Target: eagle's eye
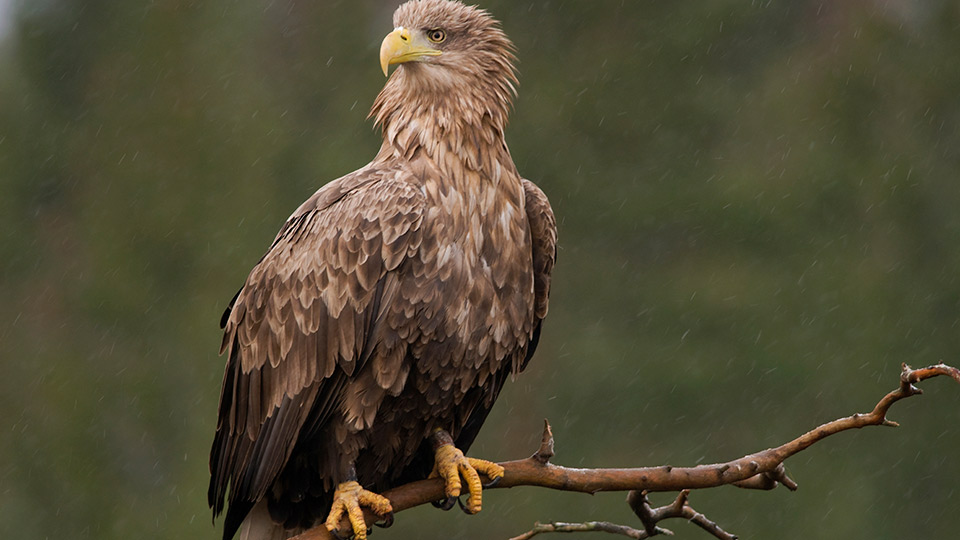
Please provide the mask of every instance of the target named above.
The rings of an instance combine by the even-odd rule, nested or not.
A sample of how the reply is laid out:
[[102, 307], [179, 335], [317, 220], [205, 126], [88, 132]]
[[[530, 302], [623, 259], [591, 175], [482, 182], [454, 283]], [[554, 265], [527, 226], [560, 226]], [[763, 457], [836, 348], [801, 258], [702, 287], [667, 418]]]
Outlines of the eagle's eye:
[[441, 29], [437, 28], [428, 31], [427, 36], [430, 41], [434, 43], [442, 43], [446, 38], [446, 33]]

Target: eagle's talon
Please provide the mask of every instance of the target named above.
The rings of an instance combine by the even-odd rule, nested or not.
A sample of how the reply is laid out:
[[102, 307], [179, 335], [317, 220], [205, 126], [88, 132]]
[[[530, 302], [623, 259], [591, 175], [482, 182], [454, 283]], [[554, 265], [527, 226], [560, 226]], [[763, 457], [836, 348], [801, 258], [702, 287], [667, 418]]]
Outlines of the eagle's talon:
[[[376, 515], [384, 517], [392, 514], [392, 507], [388, 499], [378, 494], [366, 490], [356, 481], [351, 480], [340, 484], [336, 488], [330, 512], [325, 522], [326, 528], [339, 539], [344, 539], [339, 533], [339, 525], [342, 518], [346, 516], [350, 522], [352, 534], [349, 538], [356, 540], [366, 540], [369, 532], [364, 519], [362, 507], [370, 508]], [[387, 520], [392, 521], [391, 517]]]
[[503, 478], [503, 476], [497, 476], [493, 478], [487, 483], [482, 485], [483, 489], [487, 489], [492, 488], [496, 486], [500, 483]]
[[349, 536], [345, 536], [341, 535], [337, 529], [332, 529], [334, 530], [330, 530], [331, 535], [337, 540], [351, 540], [353, 536], [353, 532], [351, 530]]
[[[491, 479], [489, 485], [494, 485], [504, 474], [504, 467], [489, 461], [466, 457], [463, 452], [455, 447], [452, 438], [446, 431], [437, 429], [434, 433], [435, 463], [431, 478], [439, 477], [443, 479], [445, 486], [445, 492], [448, 498], [443, 504], [450, 504], [451, 498], [457, 498], [460, 506], [467, 514], [476, 514], [482, 509], [482, 491], [484, 486], [480, 478], [480, 473]], [[460, 494], [469, 494], [465, 503], [459, 500]]]
[[456, 500], [460, 508], [465, 514], [470, 515], [474, 515], [481, 510], [478, 508], [471, 508], [469, 504], [464, 504], [462, 500], [458, 497]]
[[386, 529], [391, 527], [394, 523], [394, 513], [391, 511], [385, 515], [383, 521], [379, 521], [374, 523], [374, 525], [380, 528]]
[[444, 511], [449, 511], [453, 507], [455, 503], [458, 499], [457, 497], [448, 497], [441, 501], [432, 501], [431, 504], [435, 507]]

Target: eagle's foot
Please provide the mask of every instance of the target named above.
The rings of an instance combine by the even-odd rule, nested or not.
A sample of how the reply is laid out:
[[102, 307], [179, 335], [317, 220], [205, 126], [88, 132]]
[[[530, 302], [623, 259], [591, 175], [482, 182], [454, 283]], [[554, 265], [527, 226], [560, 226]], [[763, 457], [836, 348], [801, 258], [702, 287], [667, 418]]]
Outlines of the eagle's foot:
[[338, 485], [334, 494], [334, 500], [329, 514], [325, 522], [326, 528], [339, 538], [338, 528], [341, 520], [345, 514], [351, 525], [354, 540], [366, 540], [368, 532], [363, 513], [362, 507], [368, 507], [377, 515], [385, 519], [387, 523], [392, 524], [393, 518], [392, 507], [388, 499], [378, 494], [365, 490], [357, 481], [348, 481]]
[[440, 506], [445, 509], [451, 507], [454, 500], [458, 501], [462, 490], [461, 476], [466, 483], [469, 494], [466, 504], [460, 503], [461, 508], [468, 514], [475, 514], [481, 510], [482, 504], [482, 490], [484, 486], [478, 474], [482, 474], [491, 479], [490, 485], [495, 484], [504, 474], [504, 469], [498, 464], [485, 460], [466, 457], [462, 452], [454, 446], [452, 439], [447, 432], [439, 430], [434, 433], [435, 441], [435, 466], [429, 478], [441, 477], [444, 481], [447, 500]]

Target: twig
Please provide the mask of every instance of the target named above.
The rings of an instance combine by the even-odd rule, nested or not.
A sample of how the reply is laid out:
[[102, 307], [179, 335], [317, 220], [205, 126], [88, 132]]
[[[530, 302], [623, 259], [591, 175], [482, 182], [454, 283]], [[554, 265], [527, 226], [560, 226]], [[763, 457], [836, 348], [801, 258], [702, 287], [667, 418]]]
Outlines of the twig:
[[533, 529], [509, 540], [527, 540], [541, 533], [558, 532], [605, 532], [642, 540], [659, 535], [673, 535], [673, 531], [657, 526], [660, 521], [673, 518], [682, 518], [700, 527], [720, 540], [737, 540], [736, 536], [729, 534], [712, 521], [689, 506], [689, 490], [683, 490], [671, 504], [656, 508], [651, 507], [645, 492], [637, 491], [628, 492], [627, 502], [645, 526], [643, 530], [633, 528], [608, 522], [565, 523], [561, 522], [543, 523], [537, 522]]
[[598, 521], [593, 521], [582, 523], [567, 523], [561, 522], [541, 523], [537, 522], [532, 530], [518, 536], [512, 538], [509, 540], [528, 540], [541, 533], [558, 532], [604, 532], [616, 534], [640, 540], [649, 538], [649, 535], [644, 531], [608, 522]]
[[[948, 376], [960, 383], [960, 370], [943, 363], [915, 370], [903, 363], [899, 387], [882, 398], [870, 413], [853, 415], [824, 424], [783, 445], [724, 463], [702, 465], [695, 467], [673, 467], [669, 466], [611, 469], [576, 469], [554, 465], [548, 461], [553, 455], [553, 439], [549, 424], [545, 428], [540, 450], [530, 458], [502, 463], [506, 474], [494, 488], [536, 486], [559, 490], [592, 493], [603, 491], [638, 491], [657, 492], [707, 488], [730, 484], [752, 489], [771, 489], [780, 483], [792, 490], [798, 486], [785, 473], [781, 464], [789, 457], [830, 436], [843, 431], [874, 425], [897, 426], [885, 417], [893, 403], [922, 392], [914, 384], [936, 376]], [[438, 478], [413, 482], [384, 492], [396, 512], [445, 498], [443, 484]], [[334, 540], [333, 535], [322, 525], [297, 536], [294, 540]], [[367, 523], [372, 523], [378, 518], [366, 511]]]
[[661, 534], [666, 530], [656, 526], [660, 521], [672, 518], [683, 518], [698, 526], [720, 540], [737, 540], [736, 536], [726, 532], [720, 526], [692, 508], [689, 504], [689, 496], [690, 490], [682, 490], [672, 504], [657, 508], [652, 508], [649, 504], [645, 491], [634, 490], [629, 492], [627, 499], [628, 504], [644, 525], [645, 532], [650, 536]]
[[536, 453], [531, 458], [544, 465], [546, 465], [554, 455], [554, 440], [552, 430], [548, 420], [544, 419], [544, 429], [540, 447]]

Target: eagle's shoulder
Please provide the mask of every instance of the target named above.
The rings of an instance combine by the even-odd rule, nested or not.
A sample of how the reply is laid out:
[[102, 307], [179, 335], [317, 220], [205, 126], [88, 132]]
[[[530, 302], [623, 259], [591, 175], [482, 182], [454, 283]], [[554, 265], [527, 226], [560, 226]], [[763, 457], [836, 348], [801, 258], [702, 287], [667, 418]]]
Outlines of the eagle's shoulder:
[[[377, 282], [417, 249], [425, 196], [404, 168], [380, 168], [369, 166], [328, 183], [309, 198], [288, 218], [265, 255], [250, 272], [225, 329], [224, 347], [247, 313], [240, 313], [237, 308], [244, 306], [265, 317], [278, 313], [272, 320], [278, 325], [287, 319], [287, 311], [296, 317], [300, 332], [313, 333], [317, 323], [310, 323], [306, 314], [314, 308], [315, 301], [329, 316], [336, 317], [348, 306], [354, 312], [361, 312], [370, 301]], [[251, 355], [253, 361], [263, 362], [263, 355]]]
[[352, 220], [364, 219], [396, 218], [400, 216], [416, 216], [422, 208], [424, 201], [423, 192], [413, 180], [413, 174], [405, 167], [393, 166], [371, 163], [363, 168], [325, 184], [306, 200], [293, 212], [279, 232], [271, 249], [279, 242], [290, 239], [290, 233], [303, 219], [324, 219], [337, 221], [342, 226], [364, 226]]

